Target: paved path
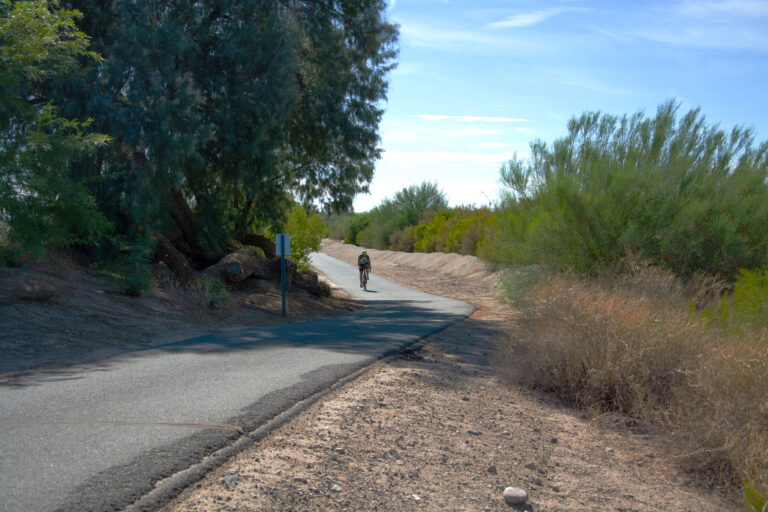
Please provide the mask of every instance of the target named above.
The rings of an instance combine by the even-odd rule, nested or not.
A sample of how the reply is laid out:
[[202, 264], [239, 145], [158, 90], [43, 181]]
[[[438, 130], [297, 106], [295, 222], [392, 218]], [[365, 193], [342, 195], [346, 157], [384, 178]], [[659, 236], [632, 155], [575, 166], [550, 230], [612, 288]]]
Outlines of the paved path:
[[412, 291], [373, 275], [367, 293], [359, 288], [356, 268], [322, 254], [314, 254], [313, 264], [343, 289], [366, 300], [369, 307], [361, 312], [324, 320], [249, 329], [223, 335], [209, 335], [115, 357], [93, 365], [33, 373], [0, 384], [0, 511], [121, 510], [149, 491], [157, 480], [185, 469], [216, 449], [227, 446], [288, 408], [387, 353], [393, 352], [472, 313], [473, 307], [465, 303]]

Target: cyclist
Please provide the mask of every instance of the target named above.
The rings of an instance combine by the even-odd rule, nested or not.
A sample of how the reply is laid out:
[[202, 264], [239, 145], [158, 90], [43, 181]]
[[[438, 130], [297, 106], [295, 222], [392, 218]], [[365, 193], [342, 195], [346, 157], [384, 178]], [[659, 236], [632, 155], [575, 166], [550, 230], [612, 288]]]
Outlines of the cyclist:
[[370, 256], [368, 255], [366, 250], [363, 250], [361, 254], [358, 257], [358, 263], [360, 283], [360, 287], [363, 288], [363, 273], [366, 268], [369, 272], [372, 271], [371, 262]]

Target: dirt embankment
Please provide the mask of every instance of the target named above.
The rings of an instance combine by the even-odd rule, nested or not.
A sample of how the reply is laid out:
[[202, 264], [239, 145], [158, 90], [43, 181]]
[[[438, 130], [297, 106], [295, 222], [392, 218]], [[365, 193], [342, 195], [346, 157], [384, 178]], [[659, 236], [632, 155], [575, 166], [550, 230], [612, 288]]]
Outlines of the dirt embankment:
[[[529, 502], [514, 509], [544, 511], [716, 511], [740, 509], [688, 478], [666, 454], [664, 444], [653, 436], [633, 434], [607, 428], [600, 419], [589, 421], [580, 414], [540, 394], [504, 383], [492, 366], [494, 345], [514, 318], [514, 311], [496, 300], [497, 276], [487, 273], [480, 259], [455, 255], [406, 254], [371, 250], [374, 287], [377, 275], [429, 292], [473, 302], [480, 308], [472, 317], [430, 337], [423, 349], [375, 364], [369, 372], [333, 393], [184, 492], [166, 511], [326, 510], [510, 510], [501, 495], [508, 484], [528, 490]], [[326, 240], [322, 251], [354, 264], [359, 248]]]
[[299, 321], [342, 314], [358, 309], [361, 304], [336, 289], [331, 297], [313, 297], [300, 290], [291, 290], [287, 296], [287, 318], [281, 317], [281, 294], [279, 283], [260, 280], [247, 280], [225, 300], [215, 307], [211, 307], [212, 294], [199, 287], [183, 288], [175, 285], [161, 266], [153, 267], [157, 284], [140, 297], [130, 297], [112, 292], [113, 286], [98, 272], [75, 264], [63, 257], [46, 264], [30, 264], [22, 268], [3, 268], [0, 273], [0, 380], [7, 380], [17, 373], [32, 369], [55, 371], [63, 366], [95, 364], [112, 355], [142, 349], [209, 333], [223, 332], [241, 327]]

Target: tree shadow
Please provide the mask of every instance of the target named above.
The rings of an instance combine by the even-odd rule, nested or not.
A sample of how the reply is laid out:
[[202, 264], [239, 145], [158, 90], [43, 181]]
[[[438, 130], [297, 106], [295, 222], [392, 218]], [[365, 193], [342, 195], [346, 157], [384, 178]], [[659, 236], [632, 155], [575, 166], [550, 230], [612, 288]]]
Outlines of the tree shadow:
[[6, 375], [0, 385], [4, 387], [21, 387], [59, 381], [85, 378], [88, 373], [109, 371], [114, 365], [145, 358], [152, 358], [160, 355], [192, 353], [202, 355], [215, 355], [239, 353], [252, 354], [278, 348], [311, 348], [364, 356], [368, 359], [375, 359], [396, 353], [409, 345], [466, 317], [469, 311], [444, 312], [436, 308], [432, 300], [369, 300], [367, 309], [341, 316], [298, 323], [247, 328], [225, 333], [209, 334], [162, 345], [110, 356], [94, 361], [80, 360], [54, 367], [34, 369]]

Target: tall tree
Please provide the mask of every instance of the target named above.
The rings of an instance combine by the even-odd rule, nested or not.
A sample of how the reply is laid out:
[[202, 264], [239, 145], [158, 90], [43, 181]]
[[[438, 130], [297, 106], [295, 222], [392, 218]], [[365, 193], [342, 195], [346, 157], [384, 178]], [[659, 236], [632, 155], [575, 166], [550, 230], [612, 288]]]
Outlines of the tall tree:
[[307, 201], [318, 200], [336, 206], [348, 206], [357, 191], [364, 190], [372, 177], [373, 163], [378, 156], [378, 123], [386, 90], [386, 74], [395, 56], [396, 29], [383, 18], [384, 3], [379, 0], [334, 1], [214, 0], [157, 2], [153, 0], [117, 1], [70, 0], [68, 4], [84, 12], [82, 27], [104, 59], [85, 77], [51, 91], [69, 114], [93, 118], [97, 129], [110, 135], [115, 142], [96, 157], [82, 160], [77, 172], [92, 179], [101, 205], [124, 228], [148, 222], [166, 232], [199, 266], [208, 263], [229, 236], [242, 237], [257, 224], [278, 220], [293, 192]]
[[61, 116], [46, 94], [45, 85], [77, 75], [81, 70], [80, 59], [95, 61], [99, 56], [88, 50], [88, 38], [74, 25], [79, 13], [59, 8], [57, 2], [37, 0], [15, 2], [0, 0], [0, 219], [10, 224], [10, 240], [17, 249], [40, 253], [47, 249], [66, 246], [76, 242], [90, 242], [108, 230], [108, 222], [98, 209], [93, 198], [83, 184], [69, 174], [69, 162], [95, 149], [106, 141], [106, 137], [86, 133], [88, 123]]

